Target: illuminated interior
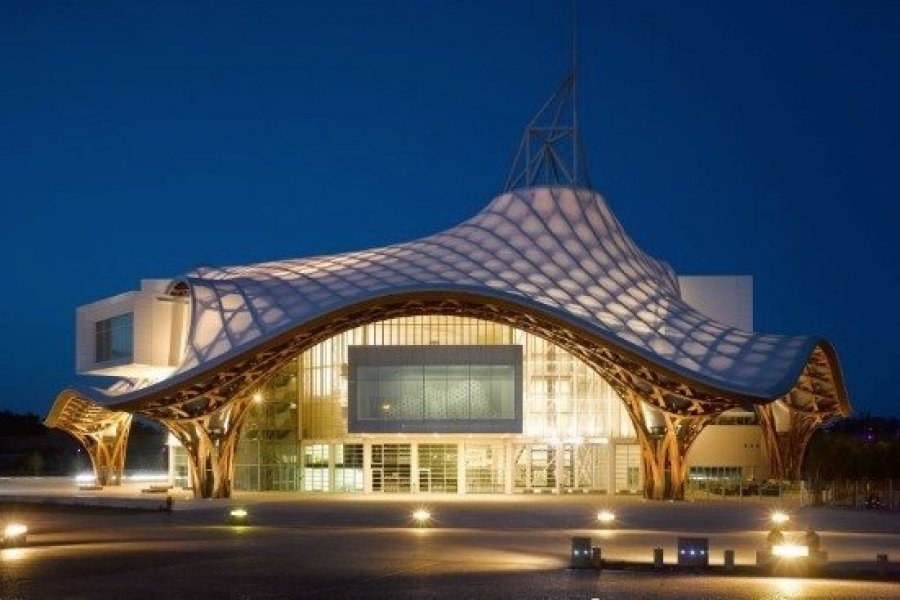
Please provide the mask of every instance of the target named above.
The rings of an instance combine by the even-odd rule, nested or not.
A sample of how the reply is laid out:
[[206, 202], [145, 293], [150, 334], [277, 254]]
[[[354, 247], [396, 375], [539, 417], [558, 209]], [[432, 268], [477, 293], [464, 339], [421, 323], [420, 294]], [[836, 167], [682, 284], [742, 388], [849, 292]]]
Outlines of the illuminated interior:
[[[435, 315], [391, 319], [348, 330], [312, 347], [285, 366], [260, 391], [261, 402], [253, 402], [237, 448], [235, 480], [236, 489], [356, 492], [433, 492], [504, 493], [563, 489], [637, 493], [641, 487], [639, 452], [632, 425], [617, 393], [588, 365], [556, 345], [509, 326], [478, 319]], [[522, 419], [518, 432], [497, 434], [469, 433], [459, 420], [447, 420], [439, 433], [388, 433], [354, 434], [349, 431], [348, 353], [351, 346], [459, 347], [515, 346], [522, 349]], [[186, 462], [176, 457], [181, 479], [186, 479]]]

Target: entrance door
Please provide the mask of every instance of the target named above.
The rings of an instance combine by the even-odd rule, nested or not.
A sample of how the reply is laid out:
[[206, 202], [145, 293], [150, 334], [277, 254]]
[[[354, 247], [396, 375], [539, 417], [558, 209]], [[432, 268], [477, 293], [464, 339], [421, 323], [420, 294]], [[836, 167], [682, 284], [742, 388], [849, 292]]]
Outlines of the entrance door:
[[454, 493], [458, 492], [458, 446], [454, 444], [419, 444], [418, 449], [419, 479], [419, 492]]
[[407, 493], [411, 491], [411, 444], [372, 444], [372, 471], [373, 491]]

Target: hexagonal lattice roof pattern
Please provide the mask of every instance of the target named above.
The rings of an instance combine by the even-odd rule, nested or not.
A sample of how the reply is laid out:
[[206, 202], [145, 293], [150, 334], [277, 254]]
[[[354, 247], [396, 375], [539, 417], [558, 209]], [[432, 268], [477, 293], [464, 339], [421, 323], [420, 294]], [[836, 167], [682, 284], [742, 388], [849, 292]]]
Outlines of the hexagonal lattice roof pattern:
[[676, 277], [668, 265], [645, 254], [631, 241], [598, 192], [566, 187], [543, 187], [508, 192], [496, 198], [479, 214], [452, 229], [411, 242], [344, 254], [221, 268], [201, 268], [183, 278], [192, 294], [192, 320], [185, 360], [173, 376], [177, 380], [213, 366], [272, 337], [327, 314], [377, 297], [412, 292], [457, 291], [492, 297], [550, 314], [685, 378], [728, 393], [773, 400], [789, 392], [817, 345], [828, 343], [817, 337], [773, 335], [743, 331], [714, 322], [681, 301]]

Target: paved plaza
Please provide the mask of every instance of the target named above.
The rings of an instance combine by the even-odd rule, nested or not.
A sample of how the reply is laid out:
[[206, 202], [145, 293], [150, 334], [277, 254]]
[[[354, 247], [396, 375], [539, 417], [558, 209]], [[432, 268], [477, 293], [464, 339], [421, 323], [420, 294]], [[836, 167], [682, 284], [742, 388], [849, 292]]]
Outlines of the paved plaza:
[[[176, 492], [173, 513], [2, 505], [3, 517], [27, 521], [30, 531], [28, 547], [2, 550], [1, 598], [468, 598], [897, 598], [900, 584], [806, 579], [717, 577], [605, 571], [601, 574], [567, 569], [570, 537], [586, 534], [602, 547], [604, 557], [650, 561], [654, 545], [663, 547], [668, 560], [674, 559], [675, 537], [680, 534], [709, 535], [713, 563], [721, 563], [723, 549], [735, 549], [738, 563], [752, 564], [755, 550], [763, 543], [769, 515], [779, 501], [655, 503], [632, 498], [596, 496], [559, 497], [377, 496], [353, 497], [238, 493], [232, 501], [196, 501]], [[794, 529], [816, 528], [831, 559], [850, 569], [871, 569], [879, 551], [900, 558], [900, 514], [789, 507]], [[230, 506], [246, 507], [250, 524], [239, 528], [225, 524]], [[413, 509], [426, 505], [433, 517], [429, 528], [416, 528], [409, 518]], [[617, 524], [609, 530], [597, 529], [596, 512], [607, 507], [617, 514]], [[132, 488], [115, 491], [118, 498], [141, 497]]]

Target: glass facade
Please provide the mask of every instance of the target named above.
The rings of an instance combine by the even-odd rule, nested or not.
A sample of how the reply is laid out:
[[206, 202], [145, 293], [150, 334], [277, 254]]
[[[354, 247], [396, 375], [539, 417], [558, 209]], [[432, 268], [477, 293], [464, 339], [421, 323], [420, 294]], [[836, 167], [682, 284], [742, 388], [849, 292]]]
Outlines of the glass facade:
[[516, 345], [490, 346], [405, 346], [350, 346], [349, 351], [349, 429], [350, 433], [379, 432], [520, 433], [522, 428], [522, 348]]
[[300, 467], [300, 441], [297, 436], [298, 382], [296, 362], [292, 362], [273, 377], [260, 392], [250, 409], [243, 426], [235, 457], [235, 488], [240, 489], [293, 491], [300, 489], [301, 474]]
[[500, 443], [488, 444], [471, 444], [467, 443], [464, 448], [465, 454], [465, 477], [467, 493], [501, 493], [505, 491], [506, 471], [506, 446]]
[[642, 484], [640, 461], [641, 452], [639, 444], [620, 444], [616, 446], [615, 455], [615, 462], [616, 466], [615, 475], [615, 489], [616, 493], [625, 493], [636, 494], [640, 492]]
[[[236, 460], [236, 489], [324, 492], [501, 493], [556, 491], [639, 492], [641, 485], [639, 455], [630, 419], [615, 391], [586, 364], [559, 347], [543, 339], [502, 324], [454, 316], [422, 316], [386, 320], [346, 331], [314, 346], [289, 363], [260, 390], [260, 402], [254, 402], [241, 433]], [[353, 426], [353, 365], [376, 370], [357, 374], [357, 381], [387, 382], [389, 393], [363, 393], [359, 407], [370, 421], [425, 422], [429, 426], [419, 429], [360, 430]], [[464, 428], [519, 412], [515, 430], [479, 432]], [[493, 347], [514, 349], [517, 360], [473, 361], [466, 357]], [[353, 352], [369, 353], [362, 362], [353, 359]], [[451, 373], [451, 366], [464, 366], [467, 373]], [[409, 365], [408, 356], [418, 356], [418, 365]], [[404, 407], [403, 397], [415, 399]], [[446, 360], [454, 352], [460, 359]]]
[[410, 444], [372, 444], [371, 448], [372, 454], [372, 492], [412, 492], [412, 448]]
[[99, 363], [117, 360], [130, 360], [133, 356], [133, 337], [134, 317], [133, 313], [127, 313], [107, 319], [95, 322], [95, 361]]
[[693, 466], [689, 468], [688, 479], [693, 482], [716, 481], [725, 481], [735, 483], [740, 483], [743, 479], [743, 471], [742, 467], [713, 467]]
[[615, 391], [589, 366], [561, 348], [538, 337], [505, 325], [480, 320], [449, 316], [422, 316], [388, 320], [350, 330], [314, 346], [299, 356], [300, 402], [300, 434], [303, 439], [336, 439], [348, 436], [349, 350], [350, 346], [447, 345], [516, 345], [522, 347], [523, 423], [522, 434], [530, 437], [572, 440], [578, 438], [634, 438], [634, 429]]
[[451, 492], [455, 494], [458, 490], [458, 448], [456, 444], [418, 444], [418, 491], [426, 493]]
[[360, 443], [354, 444], [336, 444], [334, 456], [334, 490], [340, 492], [362, 492], [364, 488], [364, 445]]

